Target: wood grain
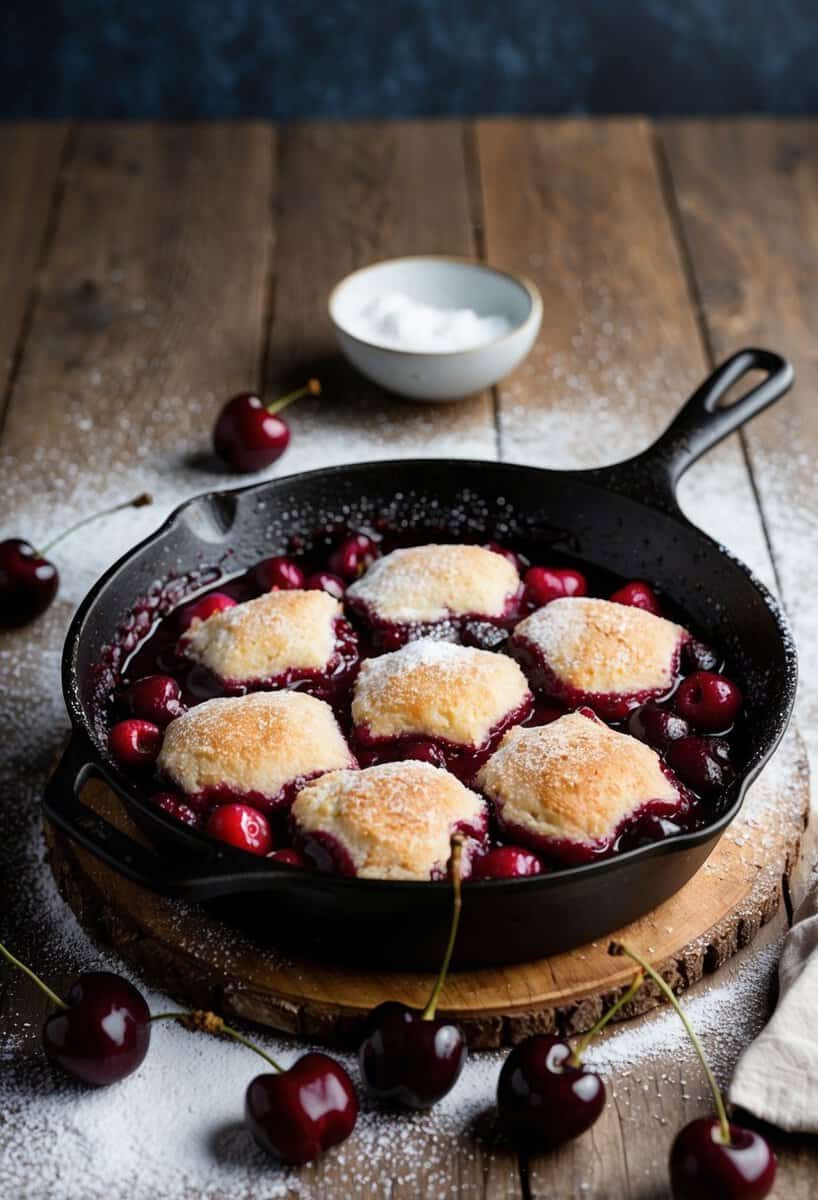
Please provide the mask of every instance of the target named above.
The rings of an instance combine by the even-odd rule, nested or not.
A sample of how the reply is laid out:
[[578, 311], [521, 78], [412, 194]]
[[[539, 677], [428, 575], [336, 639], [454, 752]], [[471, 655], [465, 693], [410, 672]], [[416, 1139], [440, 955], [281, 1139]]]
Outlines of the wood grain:
[[59, 206], [60, 193], [57, 185], [69, 137], [68, 127], [60, 125], [18, 125], [2, 124], [0, 128], [0, 210], [2, 214], [2, 233], [0, 237], [0, 278], [3, 282], [3, 300], [0, 306], [0, 372], [4, 380], [0, 395], [0, 430], [2, 426], [10, 385], [17, 368], [38, 283], [38, 272], [48, 248]]

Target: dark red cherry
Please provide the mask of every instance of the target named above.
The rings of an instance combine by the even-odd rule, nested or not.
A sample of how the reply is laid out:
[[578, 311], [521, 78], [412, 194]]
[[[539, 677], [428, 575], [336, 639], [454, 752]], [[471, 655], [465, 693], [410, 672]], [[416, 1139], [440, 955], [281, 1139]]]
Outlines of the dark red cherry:
[[119, 722], [112, 727], [109, 736], [109, 751], [120, 765], [133, 768], [149, 767], [155, 762], [162, 744], [162, 732], [156, 724], [146, 720], [133, 718]]
[[298, 1165], [317, 1159], [322, 1152], [346, 1139], [353, 1131], [358, 1116], [358, 1102], [351, 1079], [342, 1066], [323, 1053], [307, 1053], [287, 1071], [258, 1075], [248, 1086], [245, 1098], [245, 1117], [255, 1139], [262, 1148], [287, 1164]]
[[28, 541], [12, 538], [0, 542], [0, 627], [10, 628], [22, 625], [35, 618], [49, 607], [57, 593], [59, 582], [58, 572], [54, 564], [39, 554]]
[[695, 1119], [683, 1128], [674, 1140], [670, 1156], [670, 1177], [673, 1200], [762, 1200], [772, 1189], [776, 1173], [776, 1157], [768, 1142], [758, 1133], [730, 1123], [730, 1145], [722, 1142], [720, 1122], [717, 1117]]
[[52, 1012], [44, 1023], [43, 1040], [47, 1056], [73, 1077], [96, 1087], [117, 1082], [134, 1072], [145, 1058], [150, 1040], [150, 1013], [142, 994], [126, 979], [110, 972], [89, 972], [81, 975], [72, 986], [66, 998], [67, 1008]]
[[699, 671], [717, 672], [721, 664], [721, 658], [715, 650], [705, 643], [693, 638], [688, 638], [682, 646], [681, 658], [682, 666], [686, 672]]
[[524, 556], [496, 542], [489, 542], [484, 545], [484, 548], [503, 557], [522, 575], [529, 568], [529, 560]]
[[665, 840], [670, 837], [677, 836], [690, 827], [689, 821], [684, 818], [672, 819], [653, 814], [646, 814], [638, 819], [625, 831], [621, 835], [617, 841], [616, 846], [617, 851], [622, 852]]
[[671, 743], [667, 753], [667, 761], [679, 778], [695, 792], [704, 797], [715, 796], [729, 784], [734, 776], [729, 746], [723, 739], [690, 735]]
[[551, 1148], [580, 1135], [598, 1119], [605, 1102], [605, 1087], [600, 1077], [582, 1066], [573, 1066], [570, 1060], [573, 1051], [566, 1042], [549, 1035], [535, 1035], [516, 1045], [507, 1058], [500, 1073], [497, 1095], [499, 1122], [506, 1135], [518, 1145], [534, 1148]]
[[308, 864], [304, 856], [298, 851], [292, 848], [284, 848], [272, 852], [267, 855], [268, 860], [277, 864], [287, 865], [295, 868], [306, 869]]
[[193, 828], [201, 828], [203, 814], [195, 810], [180, 797], [173, 792], [161, 792], [153, 794], [150, 798], [150, 803], [176, 820]]
[[329, 570], [349, 583], [358, 579], [372, 564], [379, 556], [380, 552], [377, 543], [366, 534], [358, 533], [347, 536], [333, 552], [329, 559]]
[[414, 1109], [428, 1109], [449, 1092], [461, 1074], [467, 1052], [463, 1034], [456, 1024], [441, 1018], [425, 1019], [420, 1011], [395, 1001], [387, 1001], [374, 1008], [368, 1017], [359, 1053], [359, 1063], [364, 1086], [369, 1095], [381, 1101]]
[[57, 568], [45, 555], [59, 542], [82, 527], [127, 508], [144, 506], [152, 503], [152, 496], [146, 492], [131, 499], [80, 519], [51, 539], [38, 551], [25, 539], [11, 538], [0, 541], [0, 627], [10, 628], [22, 625], [38, 616], [50, 606], [58, 590], [59, 578]]
[[135, 716], [152, 722], [163, 728], [172, 720], [184, 713], [185, 707], [181, 700], [181, 691], [176, 679], [167, 675], [155, 674], [140, 678], [128, 686], [123, 693], [123, 699], [127, 709]]
[[630, 581], [610, 596], [610, 601], [624, 605], [639, 608], [658, 616], [662, 615], [661, 605], [655, 592], [650, 585], [643, 581]]
[[283, 556], [274, 556], [258, 564], [253, 571], [257, 586], [263, 593], [275, 590], [290, 590], [299, 589], [304, 586], [304, 572], [295, 562]]
[[212, 592], [183, 607], [178, 611], [177, 618], [178, 628], [183, 632], [187, 630], [195, 619], [204, 621], [214, 614], [235, 606], [237, 602], [232, 596], [222, 592]]
[[268, 854], [274, 848], [269, 824], [264, 814], [249, 805], [241, 803], [230, 803], [214, 809], [207, 821], [206, 830], [208, 834], [235, 847], [253, 854], [261, 856]]
[[675, 706], [679, 714], [697, 728], [706, 732], [724, 732], [734, 723], [742, 704], [742, 695], [738, 687], [724, 676], [700, 670], [683, 680], [675, 694]]
[[326, 571], [317, 571], [308, 576], [305, 580], [303, 585], [306, 590], [322, 590], [339, 600], [343, 599], [346, 589], [346, 584], [339, 576]]
[[215, 453], [234, 471], [248, 473], [262, 470], [274, 463], [285, 452], [290, 440], [290, 430], [284, 419], [276, 413], [271, 413], [258, 395], [250, 392], [236, 394], [226, 402], [218, 415], [213, 432], [213, 445]]
[[690, 731], [688, 724], [681, 716], [651, 701], [631, 712], [627, 721], [627, 731], [630, 735], [664, 753], [672, 742], [688, 735]]
[[552, 568], [536, 566], [526, 571], [524, 576], [525, 598], [531, 608], [539, 608], [558, 598], [577, 596], [585, 596], [587, 592], [587, 580], [581, 572], [570, 568]]
[[542, 861], [537, 855], [524, 848], [511, 845], [505, 845], [490, 850], [485, 854], [474, 859], [472, 863], [471, 879], [499, 879], [525, 877], [541, 874], [546, 870]]

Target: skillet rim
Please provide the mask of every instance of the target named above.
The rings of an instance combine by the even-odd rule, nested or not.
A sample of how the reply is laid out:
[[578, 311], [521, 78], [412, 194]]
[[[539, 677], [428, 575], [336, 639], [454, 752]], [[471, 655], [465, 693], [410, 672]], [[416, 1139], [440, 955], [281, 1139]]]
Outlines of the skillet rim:
[[[61, 682], [63, 697], [71, 723], [71, 739], [82, 738], [88, 750], [86, 761], [126, 800], [148, 810], [147, 803], [129, 777], [98, 751], [81, 701], [75, 661], [86, 621], [99, 597], [110, 581], [135, 557], [172, 531], [192, 505], [281, 487], [289, 483], [365, 472], [373, 469], [441, 467], [446, 465], [482, 471], [510, 472], [557, 477], [580, 483], [673, 521], [692, 532], [741, 571], [759, 595], [776, 623], [784, 660], [784, 702], [762, 752], [754, 750], [750, 763], [726, 790], [735, 797], [719, 816], [700, 829], [613, 855], [534, 876], [508, 879], [469, 880], [469, 890], [491, 888], [497, 893], [526, 885], [545, 889], [605, 874], [632, 862], [693, 849], [712, 839], [714, 845], [740, 812], [748, 789], [774, 755], [789, 726], [797, 692], [798, 656], [790, 624], [778, 599], [741, 558], [689, 520], [675, 499], [670, 507], [659, 507], [616, 487], [612, 480], [615, 471], [622, 470], [623, 462], [597, 468], [564, 470], [496, 460], [445, 457], [427, 458], [408, 457], [370, 460], [320, 467], [231, 487], [212, 489], [193, 495], [176, 506], [153, 532], [123, 554], [98, 578], [81, 601], [69, 624], [61, 657]], [[242, 851], [227, 846], [218, 848], [227, 865], [234, 863], [250, 876], [263, 874], [294, 882], [320, 882], [325, 886], [377, 891], [387, 887], [394, 895], [401, 889], [449, 889], [448, 881], [372, 879], [300, 872], [294, 868], [253, 859]], [[180, 835], [179, 823], [160, 811], [149, 809], [150, 817], [166, 825], [173, 834]], [[182, 835], [212, 849], [213, 840], [201, 832], [185, 828]]]

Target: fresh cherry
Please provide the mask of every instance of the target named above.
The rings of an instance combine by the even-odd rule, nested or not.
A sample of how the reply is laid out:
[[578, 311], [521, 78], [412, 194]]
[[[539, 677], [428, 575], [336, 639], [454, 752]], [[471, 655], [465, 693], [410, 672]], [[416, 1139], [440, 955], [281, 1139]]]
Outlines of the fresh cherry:
[[177, 612], [177, 621], [180, 631], [184, 632], [189, 628], [194, 620], [204, 621], [216, 613], [221, 612], [236, 605], [237, 601], [231, 596], [222, 592], [212, 592], [184, 606]]
[[716, 733], [726, 731], [734, 723], [742, 704], [742, 696], [738, 687], [724, 676], [706, 671], [698, 671], [682, 681], [675, 695], [675, 705], [678, 713], [695, 727], [703, 731]]
[[587, 580], [581, 572], [570, 568], [552, 568], [536, 566], [528, 569], [523, 578], [526, 600], [531, 608], [539, 608], [558, 598], [577, 596], [585, 596], [587, 592]]
[[298, 851], [292, 848], [284, 848], [272, 852], [267, 855], [268, 860], [274, 863], [286, 865], [296, 868], [302, 869], [306, 869], [307, 865], [307, 861], [303, 855]]
[[123, 698], [126, 708], [136, 717], [141, 718], [163, 727], [185, 712], [185, 707], [181, 700], [181, 691], [176, 679], [167, 675], [155, 674], [143, 677], [135, 681], [126, 688], [123, 694]]
[[674, 1140], [670, 1157], [671, 1192], [674, 1200], [760, 1200], [768, 1194], [775, 1180], [776, 1160], [772, 1149], [761, 1135], [729, 1122], [723, 1098], [696, 1032], [668, 983], [640, 954], [622, 943], [614, 942], [609, 945], [609, 954], [627, 956], [647, 974], [679, 1016], [703, 1068], [714, 1101], [717, 1117], [696, 1119], [683, 1128]]
[[462, 840], [455, 835], [449, 869], [453, 890], [453, 909], [448, 941], [441, 968], [426, 1005], [421, 1011], [396, 1001], [385, 1001], [372, 1010], [367, 1019], [359, 1052], [359, 1063], [362, 1080], [367, 1093], [377, 1100], [414, 1109], [429, 1108], [450, 1091], [460, 1076], [467, 1054], [465, 1039], [458, 1025], [436, 1016], [438, 1001], [446, 979], [457, 935], [461, 908], [461, 874]]
[[662, 615], [661, 605], [655, 592], [651, 586], [643, 581], [631, 581], [613, 593], [610, 597], [610, 601], [627, 606], [639, 608], [658, 616]]
[[769, 1194], [776, 1176], [776, 1157], [768, 1142], [757, 1132], [729, 1123], [730, 1143], [724, 1144], [720, 1120], [715, 1117], [694, 1119], [681, 1130], [674, 1140], [670, 1156], [670, 1175], [673, 1200], [759, 1200]]
[[289, 427], [279, 413], [288, 405], [305, 394], [320, 395], [320, 385], [317, 380], [310, 380], [307, 385], [267, 405], [255, 393], [245, 392], [235, 395], [226, 402], [218, 415], [213, 432], [213, 444], [216, 454], [232, 469], [239, 472], [254, 472], [264, 469], [276, 461], [285, 452], [290, 440]]
[[340, 577], [327, 571], [316, 571], [306, 578], [303, 585], [306, 590], [322, 590], [340, 601], [343, 597], [346, 590], [346, 584]]
[[671, 743], [688, 735], [690, 731], [688, 724], [682, 717], [652, 701], [630, 712], [627, 722], [627, 730], [630, 735], [662, 752], [666, 752]]
[[52, 539], [38, 551], [25, 539], [11, 538], [0, 541], [0, 627], [10, 628], [23, 625], [40, 615], [51, 605], [58, 591], [59, 577], [57, 568], [45, 555], [62, 539], [88, 523], [130, 507], [140, 507], [152, 503], [152, 497], [145, 492], [133, 499], [79, 520]]
[[424, 1017], [422, 1012], [397, 1001], [386, 1001], [372, 1010], [368, 1017], [359, 1054], [360, 1071], [367, 1093], [379, 1101], [414, 1109], [424, 1109], [432, 1106], [452, 1089], [460, 1075], [467, 1055], [466, 1043], [460, 1028], [452, 1022]]
[[59, 582], [58, 572], [54, 564], [39, 554], [29, 542], [14, 537], [0, 542], [0, 626], [9, 628], [22, 625], [35, 618], [49, 607], [57, 593]]
[[545, 870], [544, 864], [538, 856], [525, 848], [511, 845], [505, 845], [491, 850], [473, 860], [471, 876], [472, 880], [516, 878], [542, 874]]
[[254, 575], [257, 585], [262, 592], [269, 592], [275, 590], [291, 590], [303, 588], [305, 579], [304, 573], [300, 567], [290, 559], [283, 556], [274, 556], [258, 564], [254, 570]]
[[721, 664], [721, 660], [717, 652], [711, 647], [702, 641], [689, 637], [682, 646], [681, 659], [683, 666], [686, 672], [698, 671], [717, 672]]
[[229, 803], [213, 810], [208, 819], [206, 829], [208, 834], [237, 848], [259, 856], [266, 855], [274, 848], [269, 824], [264, 814], [249, 805], [241, 803]]
[[120, 721], [112, 727], [109, 736], [109, 751], [120, 765], [135, 768], [149, 767], [155, 762], [162, 744], [162, 731], [157, 725], [147, 720], [134, 718]]
[[154, 793], [150, 798], [151, 804], [176, 820], [192, 828], [200, 828], [202, 823], [202, 813], [195, 810], [180, 797], [171, 792]]
[[321, 1053], [307, 1053], [287, 1070], [259, 1075], [248, 1086], [245, 1099], [246, 1120], [258, 1144], [266, 1151], [287, 1164], [298, 1165], [317, 1159], [322, 1152], [346, 1139], [353, 1131], [358, 1116], [358, 1102], [352, 1082], [345, 1070], [330, 1057]]
[[576, 1062], [569, 1043], [550, 1035], [535, 1035], [514, 1047], [503, 1065], [498, 1082], [497, 1099], [500, 1127], [516, 1145], [551, 1148], [580, 1135], [597, 1120], [605, 1104], [606, 1092], [602, 1079]]
[[734, 773], [728, 743], [722, 739], [689, 735], [671, 743], [667, 751], [667, 761], [678, 777], [695, 792], [704, 797], [714, 796], [723, 790], [733, 779]]
[[329, 570], [347, 582], [353, 582], [365, 572], [380, 555], [379, 547], [375, 541], [366, 534], [356, 533], [345, 538], [333, 552], [329, 559]]
[[65, 1004], [46, 1018], [43, 1030], [43, 1041], [47, 1055], [69, 1075], [90, 1085], [101, 1086], [117, 1082], [134, 1072], [144, 1060], [150, 1041], [150, 1013], [142, 994], [127, 979], [109, 972], [89, 972], [79, 976], [70, 989]]

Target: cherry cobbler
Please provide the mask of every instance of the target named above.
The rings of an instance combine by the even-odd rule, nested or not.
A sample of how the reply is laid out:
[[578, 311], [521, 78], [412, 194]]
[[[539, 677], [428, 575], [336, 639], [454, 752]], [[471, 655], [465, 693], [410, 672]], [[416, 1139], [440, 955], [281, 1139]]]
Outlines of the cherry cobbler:
[[281, 866], [389, 879], [432, 880], [445, 872], [453, 832], [466, 838], [465, 873], [478, 880], [533, 875], [610, 855], [697, 828], [712, 818], [735, 771], [733, 763], [742, 723], [740, 690], [722, 673], [718, 653], [690, 633], [683, 618], [650, 584], [559, 561], [531, 562], [515, 547], [459, 543], [380, 529], [294, 540], [291, 555], [276, 554], [192, 597], [181, 593], [174, 609], [136, 636], [126, 622], [124, 665], [105, 698], [110, 753], [121, 768], [141, 779], [155, 807], [171, 818]]

